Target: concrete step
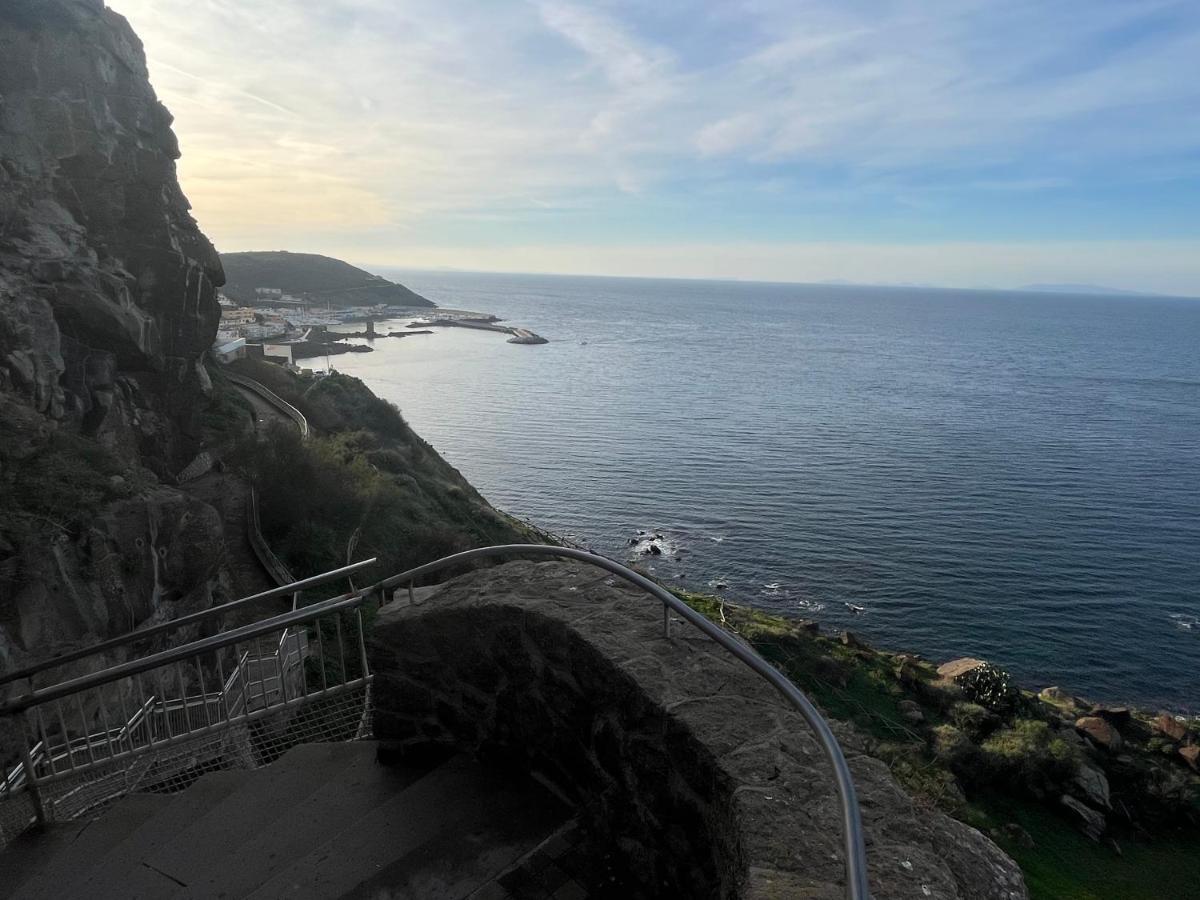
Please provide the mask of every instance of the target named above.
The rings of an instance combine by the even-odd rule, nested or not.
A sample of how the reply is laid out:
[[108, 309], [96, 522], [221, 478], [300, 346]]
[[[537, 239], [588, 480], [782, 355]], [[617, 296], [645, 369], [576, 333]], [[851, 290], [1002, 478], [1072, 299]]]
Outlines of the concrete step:
[[296, 803], [315, 791], [358, 758], [360, 747], [339, 743], [300, 744], [272, 764], [261, 769], [205, 776], [179, 798], [183, 800], [206, 779], [237, 774], [232, 789], [213, 796], [205, 803], [188, 803], [187, 814], [174, 814], [164, 827], [155, 828], [169, 813], [152, 820], [120, 846], [104, 864], [93, 869], [79, 884], [80, 895], [99, 900], [144, 900], [169, 896], [188, 883], [175, 872], [183, 860], [191, 860], [190, 873], [198, 866], [221, 868], [222, 854], [273, 827], [282, 818], [287, 829]]
[[[112, 827], [116, 839], [102, 846], [94, 842], [78, 842], [64, 848], [45, 863], [43, 872], [35, 882], [31, 880], [17, 896], [22, 900], [60, 900], [77, 897], [111, 897], [126, 896], [118, 890], [106, 894], [104, 886], [110, 883], [114, 885], [131, 870], [140, 866], [139, 854], [144, 847], [168, 838], [172, 833], [235, 790], [253, 773], [249, 771], [222, 771], [203, 776], [187, 789], [177, 794], [132, 794], [110, 808], [91, 825], [106, 833]], [[133, 827], [121, 831], [120, 825], [129, 819]], [[142, 810], [149, 813], [132, 822]]]
[[0, 896], [16, 898], [47, 896], [63, 896], [61, 882], [55, 884], [53, 860], [61, 856], [83, 861], [102, 859], [107, 852], [150, 818], [162, 811], [170, 803], [170, 798], [151, 794], [130, 795], [97, 818], [54, 824], [41, 831], [33, 830], [24, 833], [8, 845], [0, 855]]
[[287, 867], [248, 896], [256, 899], [345, 897], [446, 899], [464, 898], [500, 874], [568, 819], [569, 812], [542, 788], [505, 772], [490, 770], [464, 757], [456, 757]]
[[[404, 791], [426, 773], [429, 767], [379, 766], [374, 742], [356, 742], [336, 745], [339, 767], [330, 772], [317, 770], [320, 762], [298, 746], [274, 765], [300, 766], [311, 772], [312, 791], [278, 798], [270, 785], [248, 784], [239, 796], [245, 803], [269, 805], [277, 813], [274, 821], [243, 837], [238, 831], [199, 828], [155, 852], [149, 862], [186, 885], [175, 893], [180, 897], [244, 897], [297, 860]], [[214, 859], [222, 860], [219, 866], [212, 865]]]
[[438, 766], [435, 759], [418, 766], [384, 766], [377, 763], [374, 742], [299, 745], [272, 765], [259, 770], [206, 774], [179, 795], [130, 795], [91, 823], [67, 823], [18, 842], [0, 856], [0, 896], [22, 900], [204, 898], [408, 897], [435, 900], [463, 899], [505, 871], [567, 820], [569, 811], [537, 785], [459, 756]]

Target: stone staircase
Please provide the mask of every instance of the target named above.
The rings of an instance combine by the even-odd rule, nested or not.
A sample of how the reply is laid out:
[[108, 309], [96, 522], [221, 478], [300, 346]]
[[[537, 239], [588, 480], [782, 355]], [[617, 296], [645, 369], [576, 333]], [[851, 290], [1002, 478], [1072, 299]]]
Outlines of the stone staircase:
[[[179, 794], [131, 794], [91, 821], [72, 821], [22, 835], [0, 855], [0, 896], [23, 900], [178, 898], [422, 898], [439, 900], [509, 898], [514, 875], [549, 842], [558, 841], [572, 814], [557, 800], [533, 782], [459, 756], [423, 765], [380, 765], [374, 741], [301, 744], [264, 769], [210, 772]], [[567, 896], [584, 897], [590, 892], [566, 883]]]

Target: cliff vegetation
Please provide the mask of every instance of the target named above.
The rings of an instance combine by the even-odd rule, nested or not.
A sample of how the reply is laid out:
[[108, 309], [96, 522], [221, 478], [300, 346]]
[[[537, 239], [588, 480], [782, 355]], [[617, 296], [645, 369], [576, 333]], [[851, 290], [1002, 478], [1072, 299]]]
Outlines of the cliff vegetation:
[[406, 287], [360, 269], [340, 260], [316, 254], [281, 251], [252, 251], [220, 254], [226, 277], [224, 291], [228, 296], [241, 302], [255, 301], [257, 288], [279, 288], [285, 293], [303, 297], [315, 303], [337, 306], [368, 306], [378, 304], [414, 307], [435, 307], [434, 303]]

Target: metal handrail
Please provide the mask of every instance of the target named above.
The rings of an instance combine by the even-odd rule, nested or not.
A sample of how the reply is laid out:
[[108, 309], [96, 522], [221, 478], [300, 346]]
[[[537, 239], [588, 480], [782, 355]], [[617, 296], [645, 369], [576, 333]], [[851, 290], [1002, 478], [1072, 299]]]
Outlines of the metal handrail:
[[8, 716], [23, 712], [29, 708], [101, 686], [212, 650], [216, 650], [334, 613], [359, 607], [372, 595], [369, 589], [347, 597], [336, 598], [201, 639], [147, 656], [24, 694], [0, 703], [0, 716]]
[[406, 583], [410, 588], [418, 577], [475, 559], [516, 554], [561, 557], [581, 561], [605, 570], [639, 587], [664, 604], [664, 632], [670, 637], [670, 610], [676, 613], [708, 636], [778, 690], [790, 704], [798, 710], [814, 733], [833, 770], [837, 792], [841, 803], [847, 886], [847, 896], [852, 900], [870, 900], [869, 883], [861, 815], [851, 773], [836, 737], [821, 714], [808, 698], [784, 675], [764, 660], [758, 653], [653, 581], [625, 566], [601, 556], [573, 548], [530, 544], [514, 544], [487, 547], [462, 552], [411, 569], [378, 582], [362, 593], [381, 592]]
[[870, 896], [861, 816], [850, 770], [835, 735], [819, 711], [794, 684], [746, 644], [724, 630], [653, 581], [627, 567], [599, 555], [572, 548], [533, 544], [496, 545], [462, 552], [405, 571], [349, 595], [343, 595], [284, 614], [76, 678], [0, 703], [0, 717], [20, 713], [34, 706], [107, 684], [210, 650], [214, 650], [320, 618], [328, 614], [361, 607], [368, 598], [377, 596], [382, 603], [387, 591], [402, 584], [410, 587], [418, 577], [480, 558], [511, 555], [560, 557], [580, 561], [607, 571], [644, 590], [664, 605], [664, 633], [670, 637], [670, 615], [672, 611], [694, 626], [773, 686], [802, 716], [812, 730], [832, 768], [841, 807], [848, 897], [852, 900], [869, 900]]
[[0, 685], [23, 679], [52, 668], [126, 644], [226, 613], [245, 605], [299, 592], [305, 589], [334, 581], [375, 563], [375, 557], [233, 601], [170, 620], [147, 628], [141, 629], [83, 648], [76, 649], [5, 674], [0, 677]]
[[299, 409], [259, 382], [249, 377], [232, 372], [225, 372], [226, 377], [232, 382], [257, 394], [270, 405], [274, 406], [277, 410], [293, 420], [301, 434], [302, 438], [307, 439], [310, 435], [310, 428], [307, 419]]

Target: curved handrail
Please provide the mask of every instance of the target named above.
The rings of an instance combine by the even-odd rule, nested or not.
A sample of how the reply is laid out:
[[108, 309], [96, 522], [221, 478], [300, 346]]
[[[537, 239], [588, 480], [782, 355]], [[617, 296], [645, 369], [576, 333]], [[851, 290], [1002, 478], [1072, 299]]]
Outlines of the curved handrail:
[[301, 434], [302, 438], [307, 439], [310, 435], [309, 423], [303, 413], [293, 405], [259, 382], [249, 377], [232, 372], [225, 372], [226, 377], [235, 384], [255, 393], [280, 412], [293, 420]]
[[416, 578], [461, 563], [480, 558], [513, 554], [562, 557], [581, 561], [605, 570], [639, 587], [664, 604], [664, 624], [669, 628], [668, 610], [676, 613], [708, 636], [778, 690], [800, 713], [814, 733], [833, 770], [842, 811], [844, 846], [846, 858], [847, 896], [852, 900], [869, 900], [869, 884], [861, 817], [851, 773], [836, 737], [817, 708], [789, 679], [763, 659], [758, 653], [653, 581], [627, 567], [599, 555], [572, 548], [543, 545], [512, 544], [487, 547], [461, 552], [411, 569], [381, 581], [359, 593], [382, 592], [400, 585], [411, 584]]

